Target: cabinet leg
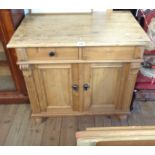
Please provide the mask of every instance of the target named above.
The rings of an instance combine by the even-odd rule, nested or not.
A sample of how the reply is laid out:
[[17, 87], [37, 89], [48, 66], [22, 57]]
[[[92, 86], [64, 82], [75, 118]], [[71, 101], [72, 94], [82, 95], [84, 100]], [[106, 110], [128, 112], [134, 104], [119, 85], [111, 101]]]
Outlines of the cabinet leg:
[[119, 115], [119, 119], [122, 120], [126, 120], [128, 116], [129, 115]]
[[35, 123], [39, 123], [38, 124], [43, 122], [43, 118], [41, 117], [37, 117], [33, 118]]

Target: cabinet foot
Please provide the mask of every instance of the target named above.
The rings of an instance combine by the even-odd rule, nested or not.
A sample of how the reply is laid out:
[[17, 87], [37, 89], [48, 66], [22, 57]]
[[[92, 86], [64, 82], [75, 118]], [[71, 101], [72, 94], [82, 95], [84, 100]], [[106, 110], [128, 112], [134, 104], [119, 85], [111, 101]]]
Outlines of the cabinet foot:
[[129, 115], [119, 115], [119, 119], [122, 120], [126, 120], [128, 116]]
[[37, 117], [33, 118], [34, 122], [37, 123], [42, 123], [43, 122], [43, 118], [41, 117]]

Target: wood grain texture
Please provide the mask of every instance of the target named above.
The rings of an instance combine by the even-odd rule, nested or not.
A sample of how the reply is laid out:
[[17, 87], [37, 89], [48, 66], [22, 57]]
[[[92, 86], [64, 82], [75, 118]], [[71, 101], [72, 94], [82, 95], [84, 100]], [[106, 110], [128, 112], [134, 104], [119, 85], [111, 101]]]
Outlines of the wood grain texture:
[[70, 47], [79, 46], [79, 44], [84, 42], [85, 46], [106, 46], [111, 45], [109, 46], [126, 45], [146, 45], [149, 41], [149, 39], [145, 33], [142, 29], [137, 23], [133, 16], [128, 11], [127, 13], [123, 12], [114, 12], [108, 15], [103, 13], [84, 14], [74, 15], [29, 15], [25, 18], [20, 27], [15, 33], [8, 45], [8, 47], [49, 47]]
[[34, 79], [32, 75], [32, 71], [31, 68], [30, 68], [26, 66], [25, 70], [23, 67], [23, 72], [25, 81], [27, 88], [28, 94], [30, 99], [32, 111], [34, 113], [38, 113], [40, 112], [40, 108], [38, 96], [35, 85]]
[[18, 106], [17, 104], [14, 104], [10, 105], [0, 105], [0, 145], [5, 145], [6, 137], [7, 137], [10, 130], [13, 124], [15, 116], [17, 112]]
[[67, 117], [63, 118], [61, 127], [60, 138], [60, 145], [63, 146], [69, 146], [76, 145], [75, 132], [77, 131], [78, 125], [77, 121], [78, 121], [76, 117]]
[[26, 49], [24, 48], [18, 48], [17, 50], [16, 48], [16, 52], [18, 59], [18, 61], [24, 61], [28, 60], [28, 55], [27, 57]]
[[10, 129], [6, 139], [5, 141], [5, 145], [15, 145], [13, 146], [17, 145], [19, 145], [23, 142], [25, 131], [26, 133], [26, 127], [28, 124], [28, 123], [30, 116], [30, 111], [28, 109], [30, 108], [26, 105], [22, 105], [24, 106], [19, 107], [17, 110], [16, 114], [14, 118], [13, 124]]
[[135, 50], [134, 46], [128, 47], [127, 46], [123, 47], [113, 46], [115, 47], [84, 47], [83, 50], [83, 56], [82, 56], [84, 60], [108, 60], [113, 59], [118, 60], [122, 59], [120, 60], [129, 59], [134, 59], [134, 50]]
[[[137, 23], [130, 13], [117, 12], [108, 14], [99, 13], [72, 15], [28, 15], [24, 20], [12, 38], [7, 47], [16, 47], [18, 50], [18, 55], [19, 59], [18, 63], [23, 71], [32, 107], [32, 116], [37, 118], [41, 117], [81, 115], [90, 115], [99, 114], [114, 115], [119, 114], [123, 116], [129, 113], [129, 108], [132, 96], [132, 93], [138, 68], [138, 66], [142, 60], [142, 52], [141, 47], [145, 46], [149, 41], [148, 37]], [[121, 124], [120, 120], [111, 121], [111, 124], [117, 125]], [[76, 83], [78, 90], [73, 89]]]
[[72, 93], [73, 107], [74, 112], [75, 111], [79, 111], [80, 109], [80, 96], [79, 91], [81, 88], [79, 86], [80, 81], [79, 76], [79, 65], [77, 64], [72, 64], [72, 78], [73, 82], [72, 83], [72, 87], [74, 86], [77, 86], [77, 89], [75, 90], [72, 88]]
[[23, 146], [28, 146], [26, 145], [35, 146], [40, 146], [41, 144], [42, 137], [45, 125], [45, 122], [40, 123], [36, 123], [31, 119], [30, 119], [26, 127], [26, 130], [24, 135], [24, 139], [22, 143]]
[[[42, 136], [41, 145], [46, 146], [58, 146], [60, 141], [60, 133], [62, 126], [62, 118], [60, 117], [55, 117], [57, 118], [53, 118], [46, 120], [45, 125]], [[65, 130], [64, 132], [66, 132]]]
[[[95, 126], [98, 127], [104, 127], [102, 126], [106, 127], [110, 127], [112, 125], [111, 122], [111, 117], [107, 116], [100, 115], [98, 116], [94, 116], [95, 118]], [[88, 129], [88, 128], [87, 127], [87, 129]]]
[[77, 141], [77, 145], [96, 145], [96, 143], [102, 141], [102, 142], [106, 142], [111, 141], [111, 142], [122, 141], [129, 141], [131, 142], [136, 140], [149, 141], [151, 141], [150, 140], [155, 142], [155, 135], [154, 137], [155, 131], [155, 127], [151, 126], [144, 127], [142, 126], [137, 126], [139, 127], [134, 126], [132, 127], [108, 127], [97, 130], [99, 129], [94, 127], [92, 131], [89, 127], [89, 130], [77, 132], [76, 135]]
[[84, 70], [84, 79], [83, 83], [86, 83], [91, 87], [87, 89], [89, 90], [83, 92], [84, 96], [84, 103], [85, 110], [98, 111], [98, 112], [106, 109], [108, 111], [117, 109], [121, 109], [122, 104], [126, 104], [121, 101], [123, 97], [123, 90], [125, 89], [126, 77], [128, 77], [128, 66], [125, 65], [127, 64], [119, 63], [101, 63], [99, 64], [85, 64], [83, 68]]
[[78, 120], [78, 128], [81, 132], [81, 130], [85, 130], [86, 128], [95, 126], [95, 121], [94, 117], [88, 116], [82, 116], [84, 117], [79, 117]]
[[113, 141], [103, 142], [105, 141], [98, 142], [97, 141], [96, 146], [155, 146], [155, 140], [132, 140], [130, 141]]
[[[27, 52], [26, 52], [28, 56], [28, 59], [31, 60], [71, 60], [78, 59], [78, 48], [27, 48]], [[53, 52], [55, 54], [52, 56], [48, 55], [51, 53], [49, 52]]]
[[[36, 66], [37, 70], [35, 76], [35, 82], [38, 87], [37, 91], [39, 95], [38, 95], [40, 106], [43, 112], [44, 111], [54, 111], [56, 112], [60, 110], [64, 111], [66, 110], [70, 110], [72, 111], [73, 104], [72, 101], [72, 67], [70, 64], [66, 64], [60, 65], [55, 64], [51, 65], [42, 65]], [[39, 89], [39, 86], [40, 84], [42, 89]]]
[[[109, 130], [109, 127], [111, 127], [113, 122], [115, 121], [113, 117], [110, 117], [101, 115], [99, 116], [95, 115], [91, 116], [67, 117], [59, 117], [49, 118], [41, 123], [36, 123], [31, 119], [30, 114], [31, 113], [30, 108], [30, 104], [22, 104], [2, 105], [1, 103], [0, 108], [0, 145], [29, 145], [27, 146], [33, 145], [37, 145], [35, 146], [42, 145], [48, 146], [59, 145], [76, 145], [75, 132], [85, 130]], [[124, 124], [128, 124], [122, 128], [124, 130], [129, 129], [128, 125], [129, 125], [131, 130], [135, 130], [135, 124], [137, 129], [143, 127], [143, 129], [153, 129], [155, 124], [155, 116], [154, 112], [155, 108], [155, 102], [151, 101], [147, 102], [140, 101], [142, 102], [134, 101], [134, 109], [129, 116], [127, 120], [124, 120]], [[120, 129], [121, 124], [119, 127], [114, 126], [112, 131]]]
[[130, 104], [132, 99], [133, 92], [136, 80], [138, 71], [140, 67], [140, 64], [138, 63], [132, 63], [129, 67], [131, 68], [128, 70], [128, 74], [129, 74], [127, 78], [126, 76], [126, 81], [125, 86], [123, 90], [124, 90], [123, 94], [122, 101], [124, 104], [122, 105], [122, 109], [126, 110], [130, 108]]

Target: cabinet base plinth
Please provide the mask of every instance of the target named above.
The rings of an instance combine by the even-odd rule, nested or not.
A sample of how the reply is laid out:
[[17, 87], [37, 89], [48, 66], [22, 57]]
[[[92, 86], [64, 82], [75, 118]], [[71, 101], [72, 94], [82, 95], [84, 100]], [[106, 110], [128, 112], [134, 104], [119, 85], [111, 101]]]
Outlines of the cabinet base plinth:
[[119, 119], [122, 120], [126, 120], [128, 116], [127, 114], [125, 115], [119, 115]]
[[43, 117], [33, 117], [34, 122], [38, 124], [42, 123], [43, 121]]
[[58, 113], [60, 112], [56, 113], [46, 112], [36, 113], [32, 113], [32, 116], [34, 119], [40, 121], [38, 120], [42, 119], [42, 121], [47, 118], [50, 117], [63, 117], [67, 116], [65, 117], [70, 116], [89, 116], [102, 115], [109, 116], [109, 117], [114, 115], [117, 116], [122, 120], [122, 119], [126, 119], [129, 113], [130, 115], [130, 112], [122, 112], [118, 111], [120, 112], [114, 112], [116, 113], [112, 112], [105, 113], [105, 112], [98, 113], [96, 112], [97, 113], [91, 112], [80, 112], [64, 113]]

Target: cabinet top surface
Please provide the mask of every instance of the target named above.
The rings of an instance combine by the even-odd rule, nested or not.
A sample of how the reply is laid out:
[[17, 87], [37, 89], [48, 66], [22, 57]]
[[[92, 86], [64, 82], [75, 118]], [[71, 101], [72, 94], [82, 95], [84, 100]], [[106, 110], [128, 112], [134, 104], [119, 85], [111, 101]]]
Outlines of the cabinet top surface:
[[150, 41], [146, 34], [134, 18], [131, 13], [127, 12], [114, 12], [110, 14], [100, 13], [87, 14], [53, 15], [30, 15], [26, 16], [19, 27], [14, 34], [8, 45], [8, 47], [16, 48], [21, 47], [67, 47], [90, 46], [123, 46], [127, 45], [136, 46], [141, 46], [145, 45]]

